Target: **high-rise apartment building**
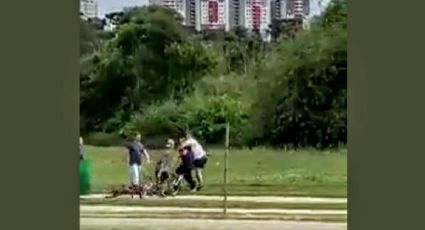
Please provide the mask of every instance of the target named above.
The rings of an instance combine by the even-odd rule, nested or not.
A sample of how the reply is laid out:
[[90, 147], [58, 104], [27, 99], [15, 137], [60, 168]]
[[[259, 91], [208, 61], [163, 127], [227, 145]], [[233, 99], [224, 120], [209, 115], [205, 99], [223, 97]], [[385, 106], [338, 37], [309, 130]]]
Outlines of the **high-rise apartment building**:
[[310, 0], [151, 0], [150, 4], [158, 4], [175, 9], [178, 12], [183, 16], [185, 25], [193, 27], [196, 31], [207, 30], [223, 30], [227, 31], [239, 27], [244, 28], [250, 31], [255, 30], [264, 35], [268, 33], [271, 22], [273, 18], [280, 19], [303, 18], [309, 14], [310, 10]]
[[97, 0], [80, 0], [80, 9], [81, 17], [86, 19], [99, 17], [98, 16], [98, 5]]
[[271, 9], [270, 0], [246, 0], [242, 8], [243, 15], [242, 13], [243, 20], [243, 27], [249, 30], [257, 30], [261, 32], [268, 29], [271, 22]]
[[278, 19], [288, 19], [299, 18], [303, 18], [307, 17], [310, 13], [310, 0], [275, 0], [275, 14], [274, 16]]
[[229, 7], [228, 4], [228, 0], [199, 0], [200, 28], [202, 30], [229, 30], [228, 23], [228, 11]]
[[231, 28], [242, 27], [243, 25], [243, 10], [244, 2], [239, 0], [229, 0], [229, 27]]

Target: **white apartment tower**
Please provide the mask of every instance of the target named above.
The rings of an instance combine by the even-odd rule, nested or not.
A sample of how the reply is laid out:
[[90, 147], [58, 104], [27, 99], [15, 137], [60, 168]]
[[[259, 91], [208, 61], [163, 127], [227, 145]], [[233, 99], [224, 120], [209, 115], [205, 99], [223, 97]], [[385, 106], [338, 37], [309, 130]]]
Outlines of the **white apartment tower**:
[[99, 17], [98, 16], [98, 5], [97, 0], [80, 0], [80, 11], [82, 18], [86, 19]]
[[251, 30], [258, 30], [262, 32], [268, 29], [270, 24], [271, 24], [271, 9], [270, 0], [246, 0], [245, 3], [244, 7], [242, 7], [243, 11], [243, 24], [246, 29]]
[[267, 36], [271, 22], [273, 18], [282, 19], [304, 18], [310, 13], [310, 0], [150, 0], [150, 4], [157, 4], [174, 9], [183, 16], [185, 25], [193, 27], [196, 31], [209, 30], [223, 30], [227, 31], [239, 27], [244, 28], [250, 31], [259, 31], [262, 35]]
[[190, 0], [191, 9], [189, 11], [192, 16], [192, 24], [197, 31], [206, 30], [223, 30], [228, 31], [237, 27], [241, 27], [250, 30], [257, 30], [265, 32], [268, 29], [271, 22], [271, 11], [270, 0]]
[[196, 29], [205, 30], [229, 30], [228, 21], [228, 11], [229, 7], [228, 4], [228, 0], [200, 0], [199, 4], [200, 26]]
[[275, 9], [276, 15], [273, 15], [278, 19], [288, 19], [299, 18], [303, 18], [307, 17], [310, 13], [310, 0], [275, 0]]

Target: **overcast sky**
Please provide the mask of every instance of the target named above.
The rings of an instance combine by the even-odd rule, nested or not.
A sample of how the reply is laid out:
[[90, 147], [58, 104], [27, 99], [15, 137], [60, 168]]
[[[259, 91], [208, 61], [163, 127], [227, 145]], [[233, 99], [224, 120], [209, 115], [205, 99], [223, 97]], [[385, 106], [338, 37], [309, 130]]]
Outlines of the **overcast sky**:
[[[99, 16], [102, 17], [107, 13], [112, 11], [116, 11], [120, 10], [124, 7], [139, 6], [148, 4], [149, 0], [98, 0], [98, 6]], [[311, 15], [316, 15], [316, 14], [320, 13], [319, 0], [311, 0]], [[326, 4], [330, 1], [328, 0], [322, 0], [322, 4]]]

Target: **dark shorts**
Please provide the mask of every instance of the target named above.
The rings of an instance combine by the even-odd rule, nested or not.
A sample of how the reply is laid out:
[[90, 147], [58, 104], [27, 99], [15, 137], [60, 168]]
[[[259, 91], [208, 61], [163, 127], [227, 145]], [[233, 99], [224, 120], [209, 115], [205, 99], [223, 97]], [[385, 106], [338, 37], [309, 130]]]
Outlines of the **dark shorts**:
[[164, 183], [168, 178], [169, 180], [170, 176], [169, 172], [165, 171], [162, 172], [158, 175], [159, 172], [156, 172], [156, 174], [158, 177], [157, 179], [159, 183]]
[[195, 168], [198, 168], [203, 169], [205, 166], [208, 160], [209, 159], [205, 156], [199, 159], [194, 160], [193, 165], [194, 163]]

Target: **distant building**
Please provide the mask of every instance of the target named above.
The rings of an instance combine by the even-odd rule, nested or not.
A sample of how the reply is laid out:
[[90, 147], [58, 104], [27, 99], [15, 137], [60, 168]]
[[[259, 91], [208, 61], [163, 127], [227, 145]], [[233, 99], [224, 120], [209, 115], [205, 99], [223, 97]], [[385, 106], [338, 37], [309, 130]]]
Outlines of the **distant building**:
[[243, 27], [244, 28], [250, 31], [258, 31], [262, 35], [264, 39], [268, 40], [267, 35], [268, 37], [269, 26], [271, 23], [272, 14], [271, 16], [271, 5], [270, 0], [246, 0], [244, 6], [242, 7]]
[[243, 28], [249, 31], [257, 31], [263, 35], [264, 39], [269, 40], [268, 36], [270, 25], [273, 19], [282, 19], [305, 18], [309, 15], [310, 9], [310, 0], [150, 0], [150, 4], [160, 5], [174, 9], [181, 14], [184, 19], [184, 25], [191, 27], [197, 31], [214, 30], [221, 30], [228, 31], [237, 28]]
[[306, 18], [310, 13], [310, 0], [275, 0], [274, 3], [275, 13], [274, 17], [277, 19], [285, 19], [302, 18]]
[[80, 0], [80, 14], [82, 18], [87, 19], [94, 18], [98, 17], [98, 5], [97, 0]]

